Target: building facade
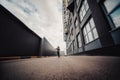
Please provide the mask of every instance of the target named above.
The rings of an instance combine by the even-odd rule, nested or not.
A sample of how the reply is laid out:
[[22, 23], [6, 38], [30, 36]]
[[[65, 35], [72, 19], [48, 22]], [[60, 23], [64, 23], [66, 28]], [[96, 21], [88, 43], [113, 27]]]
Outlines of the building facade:
[[114, 0], [116, 1], [110, 0], [68, 0], [68, 4], [67, 8], [69, 16], [68, 17], [68, 22], [66, 25], [67, 30], [67, 34], [64, 34], [66, 39], [66, 44], [67, 54], [97, 54], [114, 55], [120, 55], [117, 53], [113, 53], [118, 51], [120, 52], [120, 15], [120, 0]]
[[[67, 33], [67, 27], [69, 15], [68, 12], [70, 10], [67, 9], [68, 3], [68, 1], [67, 0], [63, 0], [62, 12], [63, 16], [62, 15], [63, 19], [63, 26], [64, 34], [68, 34]], [[67, 38], [66, 35], [64, 35], [64, 40], [66, 41]]]

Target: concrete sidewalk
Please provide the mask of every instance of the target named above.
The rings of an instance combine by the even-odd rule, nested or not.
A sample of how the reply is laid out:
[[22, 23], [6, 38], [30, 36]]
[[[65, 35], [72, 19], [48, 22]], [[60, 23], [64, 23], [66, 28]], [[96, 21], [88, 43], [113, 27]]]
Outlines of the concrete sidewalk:
[[16, 60], [6, 61], [0, 61], [0, 80], [120, 80], [120, 57], [115, 57], [97, 56], [69, 56], [65, 57], [60, 57], [62, 58], [54, 57], [41, 58], [27, 59]]

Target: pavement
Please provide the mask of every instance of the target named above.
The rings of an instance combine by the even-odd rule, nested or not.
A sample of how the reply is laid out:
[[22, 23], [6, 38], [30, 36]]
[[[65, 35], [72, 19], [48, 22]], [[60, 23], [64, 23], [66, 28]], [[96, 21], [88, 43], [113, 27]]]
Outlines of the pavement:
[[37, 58], [28, 59], [12, 60], [4, 61], [0, 61], [0, 80], [120, 80], [120, 57], [106, 56], [67, 56], [65, 57], [59, 57], [61, 58], [55, 57]]

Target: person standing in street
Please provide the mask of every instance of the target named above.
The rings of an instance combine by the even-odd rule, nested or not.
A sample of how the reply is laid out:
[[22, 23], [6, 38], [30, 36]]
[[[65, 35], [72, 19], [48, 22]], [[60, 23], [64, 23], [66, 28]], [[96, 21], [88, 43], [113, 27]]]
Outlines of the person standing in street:
[[60, 57], [60, 47], [58, 45], [57, 49], [57, 53], [59, 59]]

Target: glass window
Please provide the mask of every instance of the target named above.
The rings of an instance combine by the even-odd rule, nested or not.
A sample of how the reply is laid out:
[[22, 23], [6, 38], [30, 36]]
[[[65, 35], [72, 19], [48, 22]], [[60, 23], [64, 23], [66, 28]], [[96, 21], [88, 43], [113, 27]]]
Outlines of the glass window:
[[120, 7], [117, 9], [112, 13], [110, 15], [112, 19], [115, 26], [118, 27], [120, 26]]
[[92, 17], [84, 27], [83, 30], [85, 42], [86, 44], [98, 38], [98, 35], [94, 22]]
[[82, 12], [84, 10], [84, 6], [82, 6], [81, 9]]
[[93, 41], [93, 36], [91, 32], [90, 33], [89, 31], [88, 36], [90, 42]]
[[84, 32], [83, 30], [84, 34], [85, 36], [87, 32], [86, 31], [86, 27], [84, 27]]
[[93, 35], [95, 39], [98, 38], [98, 34], [96, 28], [94, 28], [93, 31]]
[[112, 11], [119, 3], [120, 5], [120, 0], [106, 0], [104, 3], [104, 4], [106, 8], [108, 13]]
[[95, 26], [93, 19], [92, 17], [90, 21], [91, 28], [94, 28]]
[[77, 41], [78, 47], [81, 47], [82, 46], [81, 41], [81, 37], [79, 33], [77, 36]]
[[[120, 27], [120, 0], [105, 0], [104, 3], [104, 5], [107, 11], [108, 18], [110, 18], [110, 19], [113, 23], [115, 27]], [[111, 23], [111, 22], [110, 21], [110, 23]]]
[[85, 43], [88, 43], [89, 41], [87, 34], [85, 37]]
[[85, 5], [85, 8], [86, 12], [89, 8], [87, 1], [88, 0], [85, 0], [84, 4], [85, 3], [84, 7]]
[[80, 13], [80, 20], [82, 21], [83, 18], [82, 13], [81, 11]]
[[80, 15], [80, 19], [82, 22], [82, 20], [89, 8], [87, 1], [88, 0], [85, 0], [83, 3], [79, 13]]
[[86, 13], [85, 8], [82, 13], [83, 18], [84, 17]]
[[88, 32], [90, 31], [90, 27], [89, 22], [86, 26], [87, 33]]

